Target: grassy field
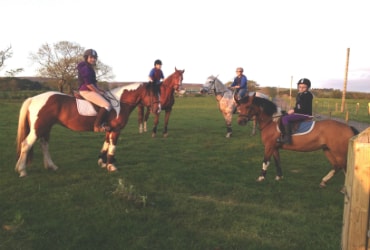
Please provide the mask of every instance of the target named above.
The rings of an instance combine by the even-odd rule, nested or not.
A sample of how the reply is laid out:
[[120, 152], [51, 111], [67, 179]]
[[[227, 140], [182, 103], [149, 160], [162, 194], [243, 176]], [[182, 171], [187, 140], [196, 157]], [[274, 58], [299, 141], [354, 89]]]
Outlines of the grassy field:
[[[333, 178], [325, 189], [318, 188], [320, 180], [331, 168], [322, 152], [304, 153], [281, 151], [284, 179], [279, 182], [274, 181], [275, 171], [272, 163], [265, 183], [257, 183], [256, 179], [260, 172], [263, 150], [259, 135], [251, 137], [251, 125], [244, 127], [237, 125], [235, 114], [232, 139], [224, 138], [226, 131], [223, 119], [217, 108], [214, 96], [177, 98], [170, 120], [168, 138], [151, 138], [150, 133], [138, 134], [136, 109], [131, 115], [128, 125], [122, 132], [116, 151], [118, 173], [109, 173], [97, 166], [97, 157], [103, 141], [103, 134], [74, 132], [56, 125], [51, 134], [50, 150], [53, 160], [60, 167], [57, 172], [46, 171], [42, 166], [41, 148], [36, 143], [34, 160], [28, 171], [28, 177], [20, 179], [14, 169], [16, 159], [15, 144], [18, 112], [22, 101], [1, 101], [0, 126], [0, 249], [191, 249], [291, 249], [327, 250], [340, 248], [344, 196], [339, 192], [344, 182], [344, 174], [339, 174]], [[161, 119], [159, 132], [163, 123]]]

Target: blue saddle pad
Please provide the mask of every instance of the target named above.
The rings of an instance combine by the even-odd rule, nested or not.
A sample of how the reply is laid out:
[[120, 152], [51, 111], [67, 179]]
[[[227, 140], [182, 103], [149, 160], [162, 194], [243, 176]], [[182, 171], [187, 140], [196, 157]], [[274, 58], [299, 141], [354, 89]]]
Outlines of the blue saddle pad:
[[299, 124], [298, 128], [295, 132], [294, 134], [298, 135], [299, 134], [303, 134], [308, 133], [313, 129], [315, 121], [304, 121]]

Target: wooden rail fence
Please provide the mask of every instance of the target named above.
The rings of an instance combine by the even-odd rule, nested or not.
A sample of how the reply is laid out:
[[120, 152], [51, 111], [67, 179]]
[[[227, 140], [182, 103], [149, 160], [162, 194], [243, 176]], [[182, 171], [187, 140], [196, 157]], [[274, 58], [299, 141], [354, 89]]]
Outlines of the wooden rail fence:
[[344, 200], [342, 239], [341, 245], [343, 250], [370, 250], [370, 218], [369, 214], [370, 196], [370, 127], [358, 135], [351, 138], [349, 142], [348, 151], [348, 159], [344, 191], [345, 195]]

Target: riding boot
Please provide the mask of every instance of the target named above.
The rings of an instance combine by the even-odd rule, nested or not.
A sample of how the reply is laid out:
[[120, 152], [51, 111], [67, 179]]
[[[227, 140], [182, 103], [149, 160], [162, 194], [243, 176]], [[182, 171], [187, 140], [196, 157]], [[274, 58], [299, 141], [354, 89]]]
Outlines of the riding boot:
[[284, 125], [284, 134], [283, 138], [282, 143], [287, 144], [289, 144], [290, 146], [291, 142], [291, 136], [292, 132], [291, 125], [289, 122], [287, 125]]
[[94, 132], [108, 132], [112, 129], [105, 123], [105, 120], [107, 116], [108, 112], [107, 109], [101, 107], [98, 113], [98, 114], [94, 123]]

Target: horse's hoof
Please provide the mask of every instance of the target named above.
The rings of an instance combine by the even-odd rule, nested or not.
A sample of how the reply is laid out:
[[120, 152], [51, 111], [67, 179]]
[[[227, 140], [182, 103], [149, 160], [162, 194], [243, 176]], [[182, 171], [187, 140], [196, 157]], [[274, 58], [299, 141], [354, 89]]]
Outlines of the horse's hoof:
[[261, 182], [265, 180], [265, 177], [264, 176], [260, 176], [257, 178], [257, 182]]
[[167, 138], [168, 137], [168, 133], [164, 133], [163, 136], [165, 138]]
[[154, 138], [156, 137], [156, 133], [152, 133], [151, 137]]
[[326, 186], [326, 184], [323, 180], [320, 184], [321, 189], [322, 188], [325, 188]]
[[19, 177], [22, 178], [27, 176], [27, 175], [26, 171], [21, 171]]
[[102, 168], [106, 168], [106, 162], [105, 164], [101, 158], [99, 158], [98, 161], [98, 166], [100, 166]]
[[232, 133], [227, 133], [225, 137], [228, 138], [230, 138], [232, 135]]
[[281, 181], [279, 180], [283, 179], [283, 176], [276, 176], [275, 179], [277, 181]]
[[57, 171], [58, 169], [58, 167], [54, 166], [50, 166], [46, 168], [49, 170]]
[[113, 172], [117, 171], [117, 169], [113, 164], [109, 164], [107, 167], [108, 172]]

